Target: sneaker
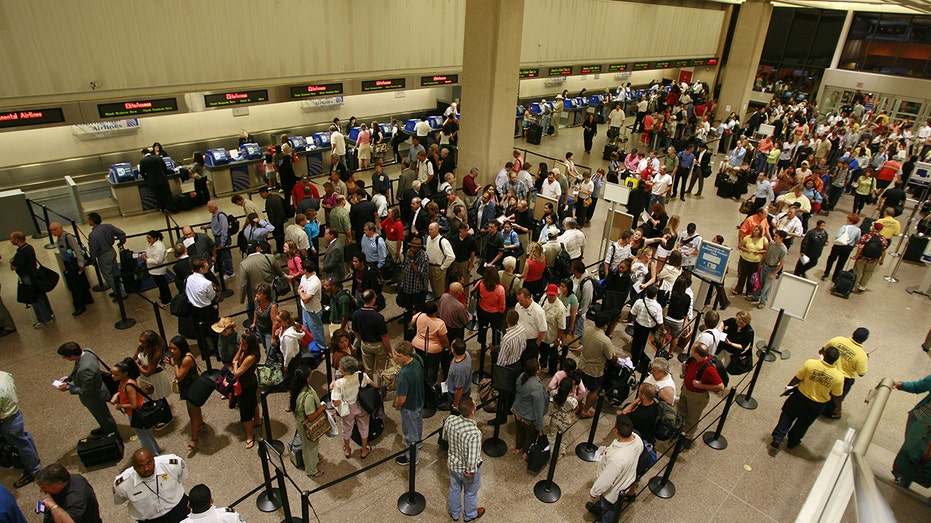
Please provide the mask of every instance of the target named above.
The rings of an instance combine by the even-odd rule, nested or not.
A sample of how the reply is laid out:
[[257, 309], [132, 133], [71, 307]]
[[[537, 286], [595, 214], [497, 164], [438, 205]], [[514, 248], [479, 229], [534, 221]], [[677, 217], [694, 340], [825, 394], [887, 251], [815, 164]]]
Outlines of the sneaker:
[[770, 443], [770, 446], [775, 449], [779, 449], [781, 444], [781, 442], [774, 440]]
[[795, 442], [791, 441], [790, 440], [787, 444], [787, 448], [790, 449], [794, 449], [800, 446], [800, 441]]
[[475, 518], [464, 520], [465, 522], [473, 521], [480, 518], [484, 515], [486, 511], [484, 507], [479, 507], [477, 510], [477, 514]]
[[405, 466], [409, 465], [410, 461], [408, 456], [404, 455], [396, 457], [395, 461], [398, 465]]
[[764, 308], [766, 304], [762, 302], [758, 302], [756, 305], [756, 306], [758, 309], [762, 309]]
[[39, 322], [33, 324], [33, 327], [36, 329], [42, 328], [47, 325], [47, 323]]
[[26, 472], [16, 481], [12, 484], [16, 488], [21, 488], [33, 482], [34, 482], [35, 478], [33, 474]]
[[235, 273], [232, 274], [224, 275], [224, 280], [229, 280], [235, 278]]

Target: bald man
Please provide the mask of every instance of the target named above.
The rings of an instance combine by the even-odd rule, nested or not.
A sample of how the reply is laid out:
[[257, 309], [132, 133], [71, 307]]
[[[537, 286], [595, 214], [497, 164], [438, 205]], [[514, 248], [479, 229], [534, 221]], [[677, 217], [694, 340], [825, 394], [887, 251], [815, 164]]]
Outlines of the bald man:
[[438, 302], [438, 315], [447, 325], [447, 332], [449, 340], [463, 339], [465, 327], [468, 324], [470, 317], [465, 305], [466, 297], [462, 284], [458, 282], [454, 282], [450, 284], [448, 292], [442, 294]]
[[62, 225], [58, 222], [51, 222], [48, 229], [57, 246], [63, 262], [65, 282], [72, 295], [72, 299], [74, 310], [71, 314], [76, 317], [84, 313], [87, 305], [94, 302], [90, 292], [90, 284], [85, 271], [88, 260], [87, 252], [75, 236], [69, 232], [64, 231]]
[[113, 486], [114, 501], [116, 505], [128, 504], [129, 517], [135, 521], [156, 521], [160, 523], [179, 523], [185, 519], [190, 512], [188, 505], [188, 498], [182, 483], [189, 476], [184, 459], [172, 454], [154, 456], [149, 449], [141, 448], [132, 454], [132, 465], [115, 478]]

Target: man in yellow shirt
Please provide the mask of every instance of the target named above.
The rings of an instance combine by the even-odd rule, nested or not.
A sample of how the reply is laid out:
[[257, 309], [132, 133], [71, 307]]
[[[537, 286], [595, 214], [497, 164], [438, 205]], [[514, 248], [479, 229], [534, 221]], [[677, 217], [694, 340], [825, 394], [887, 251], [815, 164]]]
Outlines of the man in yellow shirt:
[[824, 410], [826, 403], [834, 402], [839, 413], [844, 381], [843, 376], [835, 367], [840, 353], [834, 346], [820, 349], [821, 359], [810, 359], [805, 362], [786, 387], [785, 395], [789, 396], [784, 404], [777, 426], [773, 429], [771, 447], [778, 450], [783, 440], [788, 436], [788, 448], [793, 449], [799, 446], [807, 430]]
[[837, 420], [841, 417], [841, 404], [852, 387], [856, 377], [866, 375], [868, 357], [862, 345], [869, 337], [869, 330], [864, 327], [858, 327], [851, 337], [838, 336], [831, 339], [824, 345], [824, 349], [834, 346], [839, 352], [839, 357], [835, 366], [844, 378], [843, 392], [835, 410], [834, 402], [829, 402], [825, 407], [824, 415]]
[[877, 222], [883, 224], [883, 228], [879, 233], [887, 239], [891, 241], [891, 239], [899, 234], [901, 230], [901, 225], [895, 218], [895, 209], [892, 207], [885, 207], [883, 218], [877, 220]]

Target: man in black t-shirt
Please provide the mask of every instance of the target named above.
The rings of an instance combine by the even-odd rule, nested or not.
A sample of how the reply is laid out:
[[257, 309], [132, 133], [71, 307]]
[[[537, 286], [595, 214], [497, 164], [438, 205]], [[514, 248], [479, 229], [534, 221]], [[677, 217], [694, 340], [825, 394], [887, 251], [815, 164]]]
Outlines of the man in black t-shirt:
[[391, 355], [391, 345], [385, 320], [382, 314], [375, 309], [376, 295], [374, 290], [368, 289], [362, 293], [363, 306], [352, 314], [352, 329], [356, 337], [360, 339], [363, 363], [364, 367], [370, 374], [371, 379], [378, 385], [380, 378], [380, 373], [386, 368], [388, 359]]
[[902, 214], [907, 196], [905, 192], [902, 188], [902, 181], [896, 181], [893, 187], [887, 188], [880, 197], [879, 203], [877, 207], [880, 209], [884, 209], [891, 206], [894, 210], [893, 218]]
[[54, 463], [42, 469], [36, 476], [36, 481], [45, 497], [41, 501], [45, 504], [44, 522], [49, 523], [56, 521], [72, 521], [76, 523], [101, 523], [98, 501], [94, 491], [84, 477], [78, 474], [70, 474], [67, 469], [58, 463]]
[[474, 265], [475, 258], [478, 248], [477, 242], [474, 235], [470, 234], [468, 222], [460, 222], [458, 228], [458, 234], [450, 239], [455, 257], [455, 264], [460, 275], [466, 276], [466, 280], [468, 280]]
[[655, 399], [657, 392], [656, 387], [650, 383], [642, 383], [638, 390], [637, 399], [627, 405], [622, 409], [621, 414], [625, 414], [629, 416], [634, 426], [634, 430], [640, 434], [641, 438], [650, 443], [655, 443], [655, 430], [658, 412], [658, 406]]

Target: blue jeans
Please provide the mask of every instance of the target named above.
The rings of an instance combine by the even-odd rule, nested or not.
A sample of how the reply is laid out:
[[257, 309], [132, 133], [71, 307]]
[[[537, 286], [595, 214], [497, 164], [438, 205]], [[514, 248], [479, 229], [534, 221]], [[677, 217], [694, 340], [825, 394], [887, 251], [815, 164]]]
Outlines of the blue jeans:
[[272, 346], [272, 334], [259, 331], [257, 336], [260, 342], [262, 343], [266, 350], [266, 363], [283, 363], [283, 356], [279, 346]]
[[216, 264], [215, 269], [217, 274], [221, 277], [225, 275], [234, 275], [233, 266], [233, 262], [230, 247], [223, 248], [218, 246], [216, 257]]
[[322, 312], [312, 313], [302, 307], [302, 317], [304, 327], [308, 329], [313, 336], [315, 344], [322, 349], [326, 347], [325, 335], [322, 320]]
[[[31, 304], [37, 321], [39, 323], [47, 323], [51, 321], [53, 313], [46, 293], [36, 290], [36, 301]], [[28, 276], [20, 276], [21, 282], [27, 285], [32, 285], [32, 279]]]
[[154, 437], [148, 429], [137, 428], [133, 427], [132, 429], [140, 442], [141, 446], [151, 451], [154, 456], [159, 456], [159, 447]]
[[10, 417], [0, 420], [0, 436], [9, 444], [15, 447], [19, 453], [24, 466], [24, 472], [34, 474], [38, 473], [40, 469], [40, 462], [34, 442], [33, 438], [29, 432], [25, 430], [21, 409]]
[[666, 199], [665, 196], [658, 196], [651, 194], [650, 199], [650, 207], [651, 207], [657, 203], [659, 203], [665, 207], [666, 203]]
[[776, 270], [778, 266], [769, 266], [762, 262], [760, 275], [761, 281], [761, 288], [753, 297], [764, 304], [768, 302], [769, 295], [775, 281], [775, 278], [770, 279], [770, 277]]
[[[401, 425], [405, 446], [409, 447], [411, 443], [422, 440], [423, 425], [422, 410], [418, 408], [414, 410], [402, 408], [400, 411], [401, 419]], [[419, 450], [421, 445], [417, 445]], [[408, 458], [410, 458], [408, 451]]]
[[473, 477], [468, 477], [463, 473], [455, 472], [450, 470], [449, 506], [450, 514], [453, 520], [458, 520], [464, 508], [464, 518], [466, 522], [476, 518], [478, 506], [477, 497], [480, 486], [480, 468], [477, 468]]

